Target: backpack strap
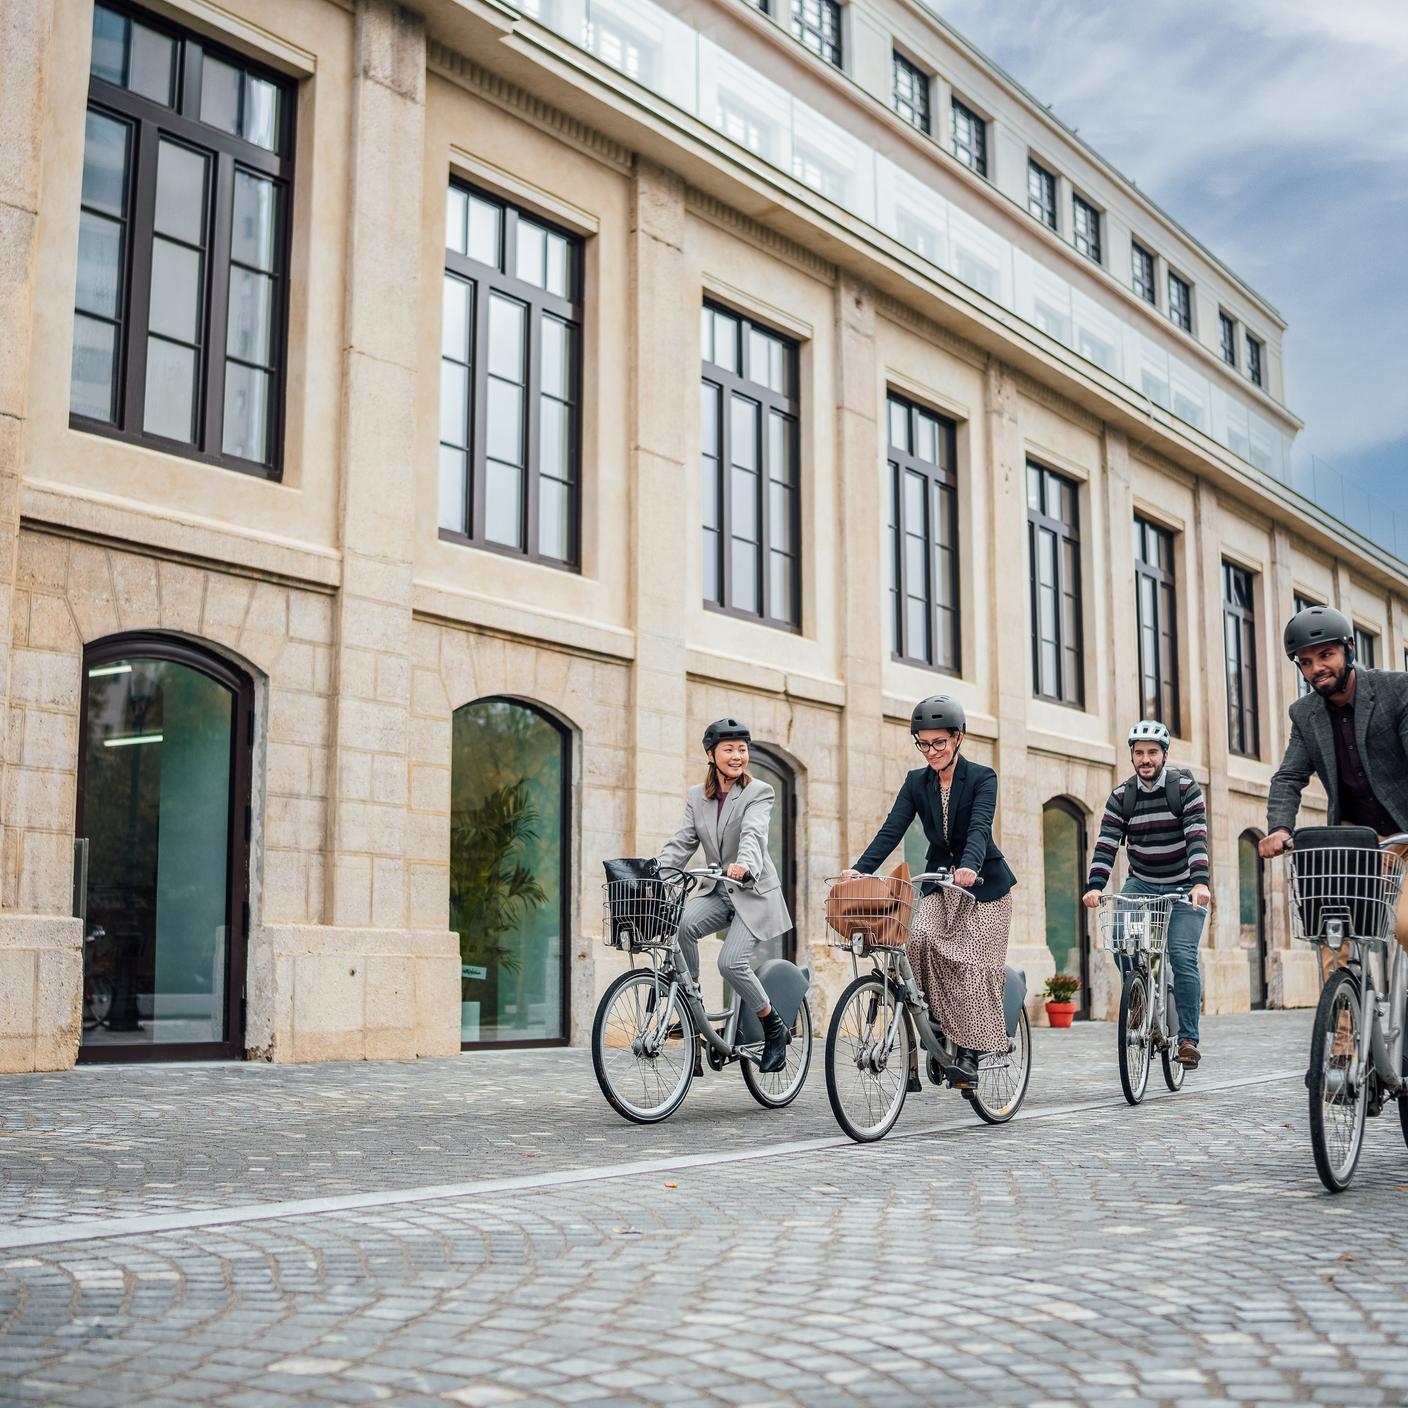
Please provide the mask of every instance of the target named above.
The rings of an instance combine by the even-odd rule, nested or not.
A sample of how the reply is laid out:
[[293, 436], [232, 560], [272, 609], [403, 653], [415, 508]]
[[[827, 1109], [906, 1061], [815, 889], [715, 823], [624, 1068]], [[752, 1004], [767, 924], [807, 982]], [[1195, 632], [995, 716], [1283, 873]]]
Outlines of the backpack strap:
[[1133, 818], [1138, 796], [1137, 779], [1132, 776], [1123, 783], [1123, 792], [1120, 803], [1120, 807], [1124, 831], [1126, 835]]
[[[1165, 803], [1175, 819], [1181, 821], [1184, 810], [1184, 801], [1181, 784], [1184, 774], [1182, 770], [1169, 767], [1165, 771]], [[1124, 829], [1126, 836], [1136, 808], [1139, 792], [1137, 777], [1132, 776], [1123, 783], [1123, 793], [1119, 803]]]

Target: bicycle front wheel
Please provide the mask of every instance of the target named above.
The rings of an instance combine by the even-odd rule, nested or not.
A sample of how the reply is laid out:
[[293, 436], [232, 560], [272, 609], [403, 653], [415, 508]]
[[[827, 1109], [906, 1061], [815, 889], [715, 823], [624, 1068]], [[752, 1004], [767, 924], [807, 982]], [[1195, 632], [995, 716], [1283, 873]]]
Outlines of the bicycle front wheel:
[[978, 1086], [963, 1093], [981, 1119], [990, 1124], [1004, 1123], [1012, 1119], [1024, 1099], [1030, 1076], [1031, 1048], [1028, 1018], [1024, 1008], [1020, 1013], [1009, 1053], [985, 1055], [979, 1061]]
[[[841, 993], [828, 1031], [825, 1056], [827, 1092], [834, 1116], [845, 1133], [858, 1143], [882, 1139], [896, 1123], [903, 1106], [915, 1042], [908, 1012], [901, 1009], [895, 1023], [897, 998], [877, 975], [871, 974], [858, 978]], [[891, 1025], [896, 1027], [893, 1044], [887, 1052], [885, 1048]]]
[[1362, 1149], [1368, 1089], [1367, 1072], [1355, 1072], [1363, 1016], [1359, 983], [1352, 973], [1342, 967], [1333, 973], [1322, 990], [1312, 1034], [1309, 1092], [1310, 1131], [1317, 1174], [1326, 1188], [1335, 1194], [1349, 1186]]
[[1163, 1076], [1167, 1088], [1175, 1093], [1181, 1089], [1187, 1070], [1176, 1058], [1178, 1029], [1175, 1002], [1170, 992], [1164, 1008], [1164, 1044], [1160, 1051]]
[[1151, 1047], [1149, 1037], [1149, 976], [1147, 970], [1138, 970], [1129, 977], [1122, 991], [1118, 1023], [1118, 1050], [1120, 1079], [1125, 1098], [1132, 1105], [1140, 1104], [1147, 1090], [1150, 1067]]
[[813, 1033], [808, 1003], [804, 999], [799, 1008], [791, 1030], [792, 1039], [787, 1047], [786, 1064], [777, 1072], [763, 1073], [754, 1062], [745, 1058], [740, 1061], [744, 1083], [755, 1100], [766, 1108], [781, 1108], [791, 1103], [801, 1091], [808, 1074], [812, 1055]]
[[693, 1077], [696, 1033], [686, 1004], [677, 998], [670, 1012], [657, 1011], [668, 1000], [669, 986], [647, 970], [635, 970], [619, 977], [609, 986], [598, 1007], [592, 1032], [592, 1056], [596, 1078], [608, 1102], [620, 1115], [636, 1123], [653, 1123], [667, 1118], [684, 1100]]

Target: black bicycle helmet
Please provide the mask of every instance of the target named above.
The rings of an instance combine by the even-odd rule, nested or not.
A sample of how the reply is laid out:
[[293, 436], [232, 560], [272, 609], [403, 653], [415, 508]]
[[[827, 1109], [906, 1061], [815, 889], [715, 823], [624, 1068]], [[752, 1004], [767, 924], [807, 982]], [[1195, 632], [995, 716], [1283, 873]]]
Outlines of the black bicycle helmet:
[[966, 731], [966, 717], [962, 706], [950, 696], [938, 695], [924, 699], [914, 707], [911, 717], [911, 734], [917, 734], [923, 730], [941, 729], [961, 732]]
[[733, 717], [727, 717], [710, 724], [703, 733], [703, 745], [705, 753], [711, 753], [719, 742], [731, 740], [739, 740], [751, 743], [751, 734], [747, 725]]
[[1334, 607], [1313, 605], [1296, 613], [1286, 625], [1283, 637], [1285, 653], [1292, 661], [1303, 650], [1313, 646], [1341, 642], [1347, 647], [1347, 663], [1352, 660], [1354, 641], [1353, 627], [1348, 617]]

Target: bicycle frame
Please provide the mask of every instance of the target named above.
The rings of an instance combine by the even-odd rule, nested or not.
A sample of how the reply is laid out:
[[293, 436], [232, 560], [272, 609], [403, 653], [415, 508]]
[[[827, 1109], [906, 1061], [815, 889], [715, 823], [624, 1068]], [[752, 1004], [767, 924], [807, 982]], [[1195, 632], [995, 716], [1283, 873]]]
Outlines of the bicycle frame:
[[1363, 1017], [1361, 1021], [1355, 1067], [1350, 1074], [1351, 1087], [1356, 1086], [1366, 1072], [1372, 1070], [1390, 1094], [1402, 1096], [1408, 1087], [1403, 1076], [1405, 1029], [1405, 1007], [1408, 1003], [1408, 957], [1394, 940], [1352, 938], [1348, 968], [1358, 977]]

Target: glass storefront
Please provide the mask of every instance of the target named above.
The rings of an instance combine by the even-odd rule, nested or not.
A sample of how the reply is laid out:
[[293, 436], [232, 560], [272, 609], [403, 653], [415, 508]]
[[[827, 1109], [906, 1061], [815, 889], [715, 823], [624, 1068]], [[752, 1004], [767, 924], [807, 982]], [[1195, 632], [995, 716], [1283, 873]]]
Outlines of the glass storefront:
[[565, 730], [538, 711], [513, 701], [492, 698], [464, 706], [453, 714], [450, 839], [450, 926], [459, 933], [461, 953], [461, 1040], [463, 1045], [562, 1041], [567, 1037], [565, 963], [568, 926], [564, 877], [569, 822], [569, 741]]
[[1087, 926], [1081, 898], [1085, 888], [1085, 827], [1083, 821], [1070, 804], [1059, 800], [1048, 803], [1043, 810], [1042, 826], [1046, 927], [1046, 942], [1054, 960], [1056, 973], [1079, 977], [1082, 985], [1075, 998], [1082, 1016], [1088, 1016], [1090, 1010]]

